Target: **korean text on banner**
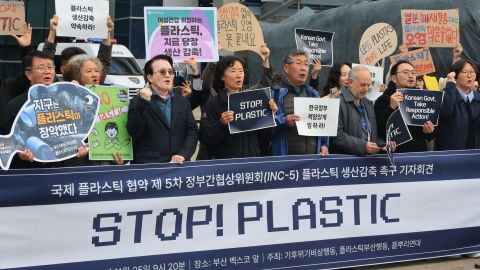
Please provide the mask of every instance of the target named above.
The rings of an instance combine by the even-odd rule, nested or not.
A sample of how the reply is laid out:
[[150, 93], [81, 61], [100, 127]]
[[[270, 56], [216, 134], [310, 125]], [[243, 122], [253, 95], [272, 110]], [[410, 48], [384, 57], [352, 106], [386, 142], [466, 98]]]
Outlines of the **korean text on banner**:
[[81, 39], [96, 38], [102, 38], [104, 39], [108, 37], [108, 31], [107, 22], [109, 11], [109, 1], [103, 0], [71, 0], [67, 1], [61, 0], [55, 0], [55, 11], [59, 18], [57, 29], [57, 35], [60, 36], [73, 37]]

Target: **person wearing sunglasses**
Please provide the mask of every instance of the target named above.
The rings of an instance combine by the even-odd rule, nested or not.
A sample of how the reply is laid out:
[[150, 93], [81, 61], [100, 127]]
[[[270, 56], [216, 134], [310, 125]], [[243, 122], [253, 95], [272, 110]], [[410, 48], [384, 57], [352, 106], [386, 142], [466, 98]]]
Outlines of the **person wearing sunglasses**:
[[196, 123], [192, 113], [189, 101], [181, 95], [173, 93], [173, 85], [174, 77], [173, 62], [171, 57], [166, 55], [158, 55], [146, 62], [144, 69], [144, 77], [149, 86], [140, 90], [139, 94], [130, 101], [127, 124], [127, 129], [133, 140], [133, 147], [134, 159], [131, 163], [161, 163], [168, 162], [181, 164], [185, 161], [188, 161], [195, 152], [198, 139], [198, 131]]

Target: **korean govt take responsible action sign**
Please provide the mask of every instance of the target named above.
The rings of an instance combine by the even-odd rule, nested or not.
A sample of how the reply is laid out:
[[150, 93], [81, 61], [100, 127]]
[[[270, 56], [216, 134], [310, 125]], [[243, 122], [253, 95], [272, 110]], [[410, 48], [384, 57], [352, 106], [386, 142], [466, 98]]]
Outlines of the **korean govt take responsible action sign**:
[[183, 62], [186, 58], [196, 57], [199, 62], [214, 62], [218, 61], [217, 37], [217, 12], [216, 8], [160, 7], [144, 7], [146, 59], [148, 60], [157, 55], [162, 54], [170, 55], [175, 62]]

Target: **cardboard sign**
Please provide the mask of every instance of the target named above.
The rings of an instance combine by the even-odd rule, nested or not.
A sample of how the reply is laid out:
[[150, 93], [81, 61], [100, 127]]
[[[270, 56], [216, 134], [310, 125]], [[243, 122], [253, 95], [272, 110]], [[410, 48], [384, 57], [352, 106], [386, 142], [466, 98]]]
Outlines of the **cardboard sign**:
[[390, 60], [392, 67], [396, 63], [401, 60], [406, 60], [412, 63], [418, 76], [427, 74], [435, 72], [435, 68], [431, 54], [429, 48], [423, 48], [415, 50], [409, 51], [405, 53], [390, 56]]
[[260, 25], [257, 20], [248, 7], [238, 3], [231, 3], [222, 6], [218, 11], [218, 40], [223, 49], [230, 51], [238, 51], [249, 50], [257, 53], [263, 57], [260, 52], [261, 45], [265, 43]]
[[128, 108], [129, 104], [128, 92], [128, 88], [113, 87], [107, 86], [92, 86], [88, 88], [100, 97], [100, 108], [95, 123], [94, 127], [88, 137], [90, 149], [89, 154], [89, 160], [113, 160], [113, 155], [117, 153], [121, 155], [122, 160], [133, 160], [132, 140], [126, 128]]
[[418, 126], [422, 126], [426, 121], [431, 121], [435, 127], [438, 123], [438, 119], [440, 110], [443, 101], [444, 91], [431, 91], [412, 89], [398, 89], [397, 91], [402, 93], [404, 97], [403, 102], [400, 102], [399, 107], [401, 113], [407, 125]]
[[175, 62], [183, 62], [186, 58], [196, 57], [198, 62], [214, 62], [218, 61], [217, 36], [217, 13], [216, 8], [176, 7], [144, 7], [144, 11], [146, 58], [148, 60], [157, 55], [162, 54], [170, 55]]
[[322, 66], [333, 66], [333, 42], [334, 32], [329, 32], [306, 29], [296, 28], [295, 31], [295, 37], [297, 49], [303, 50], [309, 54], [309, 58], [310, 62], [313, 62], [313, 59], [320, 59]]
[[0, 1], [0, 35], [23, 35], [25, 32], [24, 26], [25, 20], [25, 10], [23, 2], [10, 2]]
[[261, 88], [263, 89], [242, 91], [237, 93], [228, 94], [228, 109], [234, 112], [234, 121], [229, 123], [229, 130], [231, 134], [266, 128], [276, 126], [274, 115], [269, 106], [269, 101], [271, 98], [270, 88]]
[[460, 40], [459, 15], [459, 9], [451, 9], [449, 10], [401, 10], [402, 31], [403, 37], [403, 43], [410, 47], [455, 47]]
[[371, 85], [368, 92], [366, 96], [369, 100], [375, 101], [376, 99], [382, 95], [382, 92], [380, 92], [380, 88], [383, 83], [384, 71], [382, 67], [380, 67], [368, 65], [357, 64], [353, 63], [352, 68], [356, 66], [362, 66], [367, 67], [371, 74]]
[[83, 86], [66, 82], [60, 82], [47, 86], [39, 84], [30, 87], [27, 100], [16, 116], [9, 135], [0, 136], [0, 165], [4, 170], [8, 169], [14, 155], [26, 148], [30, 149], [36, 161], [43, 162], [56, 162], [75, 157], [78, 147], [84, 146], [84, 142], [93, 127], [94, 119], [98, 112], [100, 101], [99, 97]]
[[55, 0], [55, 11], [59, 18], [57, 29], [57, 35], [59, 36], [74, 37], [79, 39], [98, 38], [107, 38], [108, 34], [107, 22], [109, 11], [109, 1], [101, 0], [71, 0], [67, 1], [61, 0]]
[[340, 100], [338, 99], [315, 98], [309, 97], [294, 97], [294, 114], [300, 116], [300, 121], [296, 122], [298, 134], [302, 136], [337, 136], [338, 118], [339, 112]]
[[392, 54], [395, 50], [397, 46], [398, 41], [396, 32], [394, 28], [390, 25], [386, 23], [378, 23], [371, 26], [366, 30], [362, 36], [359, 46], [359, 58], [360, 64], [375, 65], [379, 61], [384, 58]]

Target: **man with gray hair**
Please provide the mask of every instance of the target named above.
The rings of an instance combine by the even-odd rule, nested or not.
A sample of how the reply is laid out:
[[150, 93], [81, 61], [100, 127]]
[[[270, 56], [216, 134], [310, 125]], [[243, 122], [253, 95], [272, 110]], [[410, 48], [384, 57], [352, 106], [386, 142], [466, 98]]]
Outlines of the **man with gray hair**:
[[278, 108], [276, 119], [277, 127], [271, 145], [271, 150], [273, 155], [292, 155], [315, 154], [328, 155], [328, 137], [322, 137], [300, 136], [295, 126], [300, 117], [294, 114], [294, 97], [319, 97], [318, 91], [312, 87], [306, 84], [309, 72], [309, 62], [307, 53], [302, 50], [291, 50], [284, 59], [284, 75], [280, 81], [271, 86], [272, 92], [272, 98], [276, 101]]
[[371, 75], [368, 69], [362, 66], [356, 66], [350, 71], [348, 81], [348, 88], [344, 87], [341, 92], [339, 118], [337, 136], [333, 140], [333, 148], [332, 152], [338, 153], [359, 155], [374, 154], [382, 151], [386, 151], [385, 143], [382, 139], [378, 137], [376, 120], [373, 102], [369, 100], [365, 97], [371, 84]]

